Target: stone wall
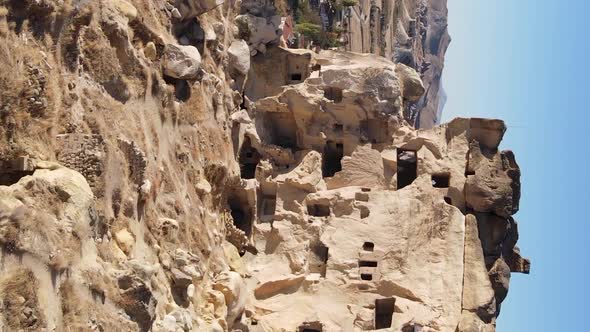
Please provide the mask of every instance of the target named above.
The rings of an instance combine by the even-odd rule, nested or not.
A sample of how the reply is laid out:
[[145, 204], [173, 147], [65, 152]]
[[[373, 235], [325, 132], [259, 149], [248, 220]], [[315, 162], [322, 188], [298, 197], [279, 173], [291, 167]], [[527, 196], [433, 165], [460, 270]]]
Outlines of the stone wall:
[[99, 194], [98, 189], [100, 188], [104, 169], [105, 148], [102, 136], [98, 134], [61, 134], [56, 136], [57, 154], [57, 160], [66, 167], [76, 170], [84, 176], [95, 193]]
[[129, 170], [130, 176], [135, 184], [138, 186], [142, 185], [144, 181], [147, 164], [147, 160], [144, 152], [138, 147], [134, 141], [127, 140], [126, 138], [121, 137], [117, 139], [121, 150], [124, 154], [129, 166]]

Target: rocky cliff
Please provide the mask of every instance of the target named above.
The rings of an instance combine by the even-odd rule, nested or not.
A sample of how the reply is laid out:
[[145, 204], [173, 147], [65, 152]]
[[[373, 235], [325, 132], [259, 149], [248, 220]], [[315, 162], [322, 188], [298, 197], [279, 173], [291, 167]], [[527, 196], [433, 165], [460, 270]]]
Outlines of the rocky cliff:
[[[416, 130], [413, 123], [420, 108], [420, 119], [437, 106], [442, 55], [448, 42], [443, 1], [403, 1], [381, 4], [383, 26], [360, 51], [285, 49], [280, 11], [272, 0], [182, 0], [156, 1], [134, 0], [1, 0], [0, 5], [0, 225], [0, 331], [423, 331], [493, 331], [513, 272], [529, 273], [530, 263], [519, 254], [517, 224], [512, 215], [519, 211], [520, 171], [513, 152], [498, 150], [506, 128], [501, 120], [461, 119], [430, 129]], [[407, 52], [386, 40], [398, 40], [411, 29]]]
[[371, 53], [383, 56], [397, 63], [403, 63], [415, 69], [420, 75], [425, 87], [426, 91], [419, 100], [407, 105], [408, 111], [408, 121], [418, 128], [431, 128], [440, 123], [441, 116], [440, 111], [444, 105], [445, 99], [442, 87], [442, 75], [444, 64], [444, 56], [450, 41], [447, 29], [447, 0], [405, 0], [401, 1], [385, 0], [359, 0], [358, 4], [347, 9], [342, 24], [346, 31], [346, 50], [354, 52]]

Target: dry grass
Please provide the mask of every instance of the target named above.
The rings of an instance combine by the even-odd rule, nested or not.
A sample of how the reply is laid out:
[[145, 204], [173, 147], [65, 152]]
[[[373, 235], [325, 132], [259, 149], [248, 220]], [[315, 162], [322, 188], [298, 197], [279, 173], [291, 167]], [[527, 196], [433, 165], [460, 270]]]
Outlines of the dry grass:
[[3, 316], [5, 322], [11, 331], [36, 331], [45, 328], [44, 316], [40, 310], [37, 296], [38, 282], [32, 271], [24, 269], [20, 269], [4, 275], [0, 280], [0, 297], [2, 305], [0, 312]]
[[2, 204], [0, 204], [0, 243], [4, 248], [10, 252], [16, 249], [17, 247], [19, 231], [20, 221], [23, 217], [25, 209], [22, 207], [12, 211]]
[[[114, 311], [109, 311], [111, 308], [102, 303], [102, 296], [108, 296], [104, 291], [103, 286], [92, 286], [93, 291], [89, 289], [85, 291], [84, 286], [75, 284], [72, 280], [67, 280], [60, 286], [61, 302], [61, 309], [63, 313], [63, 325], [68, 327], [68, 331], [89, 331], [88, 323], [92, 322], [102, 331], [133, 331], [137, 330], [136, 325], [124, 319]], [[89, 292], [99, 295], [94, 299], [89, 298]], [[90, 279], [89, 285], [95, 285]]]
[[82, 51], [84, 56], [83, 61], [84, 69], [88, 72], [99, 82], [106, 82], [118, 76], [121, 71], [120, 65], [114, 49], [110, 47], [109, 41], [98, 27], [91, 26], [84, 34], [83, 45], [83, 49]]
[[[39, 50], [38, 44], [31, 39], [24, 39], [11, 32], [0, 46], [0, 61], [3, 65], [0, 75], [0, 159], [9, 159], [24, 152], [35, 155], [37, 151], [47, 151], [48, 140], [46, 136], [51, 125], [51, 117], [54, 113], [55, 105], [61, 100], [60, 93], [55, 94], [57, 84], [51, 74], [47, 61]], [[47, 103], [45, 107], [33, 109], [29, 96], [36, 94], [40, 97], [44, 97]], [[40, 78], [30, 68], [37, 68], [42, 72], [46, 82], [42, 90], [38, 83], [31, 83]]]

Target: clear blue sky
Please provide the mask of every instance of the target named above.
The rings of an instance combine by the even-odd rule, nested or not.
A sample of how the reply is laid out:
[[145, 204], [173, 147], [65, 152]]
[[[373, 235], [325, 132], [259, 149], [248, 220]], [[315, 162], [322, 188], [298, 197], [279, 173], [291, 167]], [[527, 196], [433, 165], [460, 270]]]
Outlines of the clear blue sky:
[[453, 40], [447, 54], [443, 79], [449, 100], [443, 112], [443, 122], [458, 116], [502, 118], [509, 126], [501, 148], [515, 151], [522, 173], [522, 196], [519, 213], [515, 216], [519, 223], [521, 252], [532, 259], [532, 270], [530, 275], [513, 274], [508, 298], [503, 305], [497, 332], [560, 331], [590, 331], [587, 321], [590, 296], [590, 212], [590, 135], [588, 107], [590, 69], [588, 65], [590, 0], [449, 0], [449, 30]]

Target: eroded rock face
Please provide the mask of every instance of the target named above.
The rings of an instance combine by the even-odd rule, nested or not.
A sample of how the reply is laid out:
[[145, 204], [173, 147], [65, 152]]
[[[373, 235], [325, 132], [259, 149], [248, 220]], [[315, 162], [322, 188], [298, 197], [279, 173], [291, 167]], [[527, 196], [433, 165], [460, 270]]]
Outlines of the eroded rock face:
[[[461, 119], [427, 130], [414, 130], [417, 108], [423, 118], [434, 102], [447, 41], [444, 1], [373, 3], [370, 17], [383, 13], [384, 35], [366, 34], [359, 51], [373, 54], [350, 53], [342, 50], [314, 51], [279, 47], [281, 18], [272, 0], [222, 1], [170, 1], [163, 3], [138, 1], [82, 2], [71, 8], [64, 2], [36, 1], [0, 2], [0, 34], [5, 46], [0, 52], [0, 132], [0, 330], [180, 331], [360, 331], [380, 329], [392, 331], [494, 331], [501, 303], [507, 297], [511, 272], [530, 272], [530, 262], [519, 254], [517, 224], [513, 216], [519, 209], [520, 171], [513, 152], [497, 150], [507, 127], [500, 120]], [[383, 44], [382, 40], [395, 40], [399, 45]], [[362, 0], [354, 10], [368, 7]]]
[[[272, 200], [274, 214], [270, 223], [262, 219], [252, 225], [251, 240], [257, 248], [257, 255], [245, 255], [253, 272], [254, 308], [265, 308], [254, 313], [252, 320], [277, 329], [282, 328], [297, 329], [303, 322], [320, 321], [327, 330], [373, 329], [385, 324], [397, 331], [419, 326], [427, 330], [458, 331], [493, 331], [500, 305], [507, 293], [510, 271], [506, 261], [513, 259], [516, 271], [524, 271], [527, 263], [514, 248], [516, 229], [511, 218], [519, 196], [513, 189], [519, 187], [517, 176], [508, 176], [507, 171], [520, 173], [513, 157], [509, 163], [500, 162], [506, 152], [492, 151], [488, 137], [503, 136], [504, 127], [486, 123], [481, 119], [457, 119], [446, 125], [429, 130], [416, 131], [404, 125], [401, 117], [386, 126], [373, 125], [370, 132], [373, 142], [361, 141], [362, 128], [325, 121], [317, 138], [310, 134], [313, 123], [305, 123], [306, 112], [319, 112], [310, 116], [320, 122], [325, 113], [335, 119], [354, 118], [355, 108], [345, 98], [354, 95], [356, 86], [372, 86], [365, 82], [352, 80], [354, 70], [347, 71], [350, 84], [343, 84], [340, 97], [324, 94], [337, 80], [334, 70], [325, 62], [320, 73], [293, 87], [285, 86], [280, 96], [260, 99], [254, 104], [254, 124], [241, 122], [242, 131], [255, 142], [254, 147], [262, 157], [254, 175], [264, 193], [257, 195], [259, 214], [267, 214], [265, 206]], [[273, 121], [258, 115], [259, 111], [283, 114], [280, 119], [294, 118], [291, 145], [282, 146], [271, 131], [287, 122], [278, 122], [274, 127], [258, 126], [258, 121]], [[481, 181], [474, 180], [478, 173], [471, 155], [485, 155], [490, 164], [499, 159], [500, 171], [489, 172], [479, 171]], [[469, 184], [495, 182], [505, 184], [489, 186], [489, 204], [472, 205], [481, 195], [470, 191]], [[285, 170], [277, 150], [289, 150], [295, 154]], [[477, 140], [481, 126], [498, 128], [480, 144]], [[389, 108], [378, 108], [378, 103], [365, 108], [375, 110], [375, 116], [382, 116]], [[385, 301], [396, 299], [389, 313]], [[384, 322], [377, 312], [394, 318]], [[402, 88], [395, 94], [404, 100]], [[263, 161], [269, 158], [272, 172]], [[354, 96], [358, 105], [363, 105], [359, 96]], [[315, 99], [321, 106], [314, 111]], [[320, 153], [322, 162], [314, 162]], [[403, 80], [394, 75], [391, 80]], [[311, 175], [320, 173], [323, 179]]]
[[341, 23], [344, 29], [350, 31], [345, 38], [345, 49], [353, 52], [370, 53], [380, 55], [397, 63], [403, 64], [415, 69], [422, 80], [426, 92], [407, 106], [408, 110], [407, 119], [418, 128], [431, 128], [440, 123], [441, 114], [446, 98], [442, 84], [442, 77], [444, 65], [444, 57], [448, 46], [451, 40], [447, 31], [447, 0], [427, 0], [423, 1], [405, 0], [401, 1], [383, 0], [372, 1], [360, 0], [357, 5], [344, 10], [344, 18]]
[[173, 2], [176, 10], [178, 11], [179, 15], [174, 18], [190, 19], [202, 14], [215, 8], [221, 5], [226, 1], [222, 0], [176, 0], [171, 2]]

